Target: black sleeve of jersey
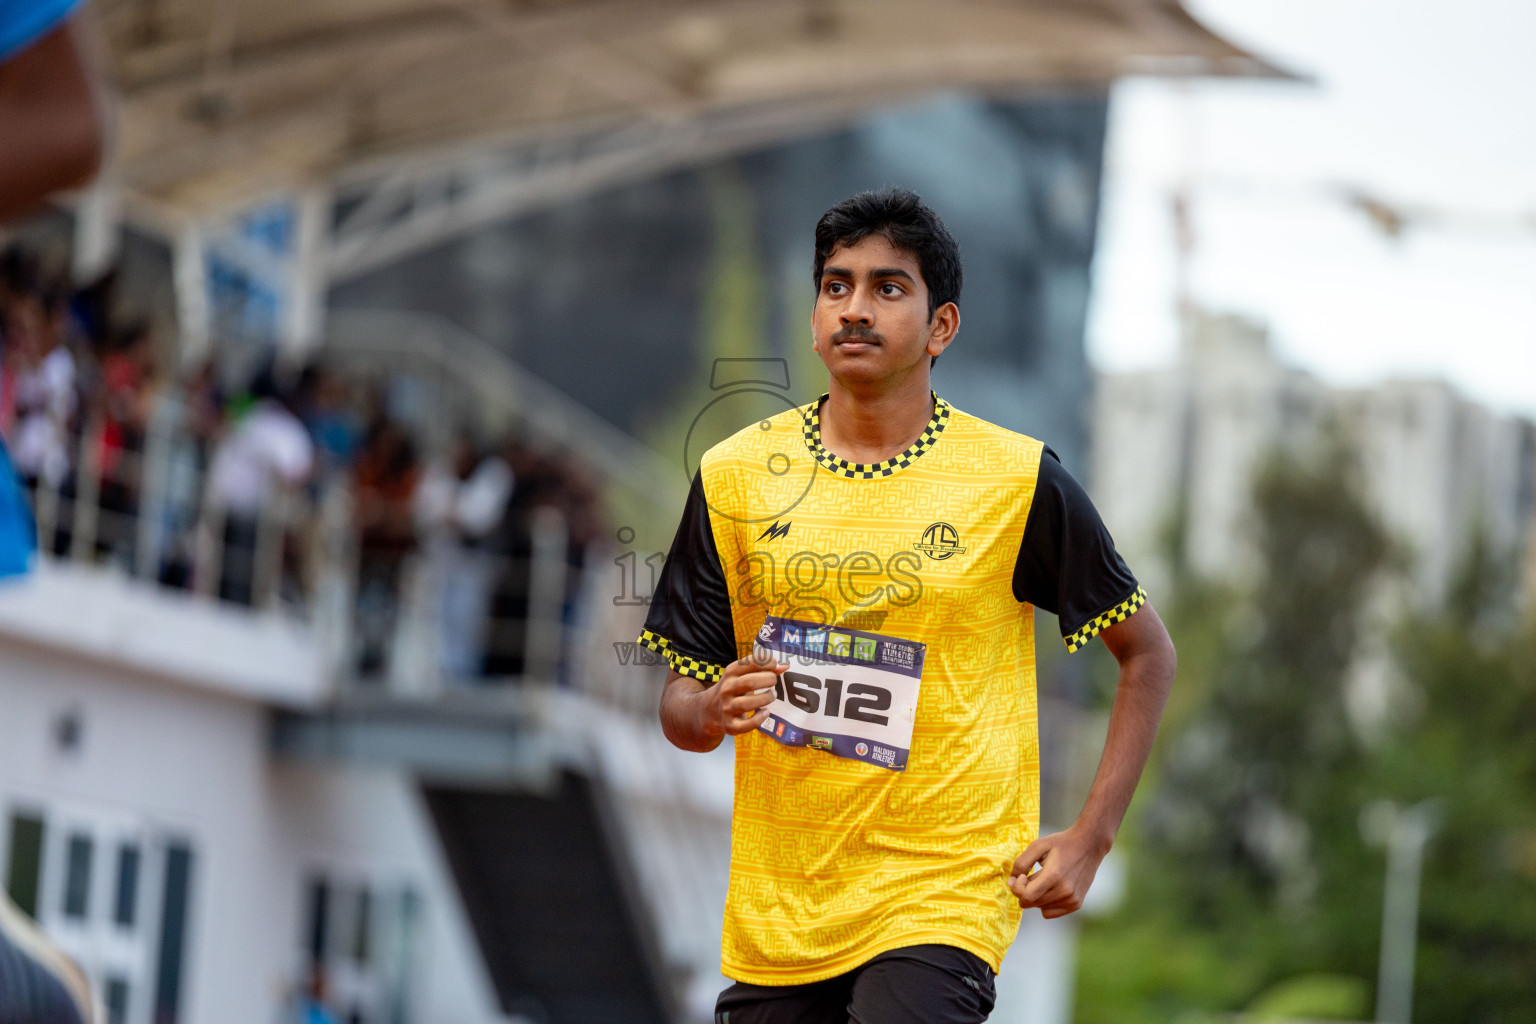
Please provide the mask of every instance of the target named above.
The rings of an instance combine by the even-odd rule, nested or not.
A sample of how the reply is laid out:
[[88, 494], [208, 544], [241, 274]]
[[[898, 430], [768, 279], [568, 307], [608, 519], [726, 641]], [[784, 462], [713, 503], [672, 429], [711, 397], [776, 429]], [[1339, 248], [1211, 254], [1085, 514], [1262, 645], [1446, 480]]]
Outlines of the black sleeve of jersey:
[[712, 532], [710, 514], [700, 474], [696, 474], [670, 551], [662, 569], [639, 643], [665, 656], [675, 672], [711, 683], [719, 679], [725, 665], [737, 659], [728, 589]]
[[1015, 599], [1057, 614], [1063, 639], [1074, 652], [1107, 626], [1125, 619], [1146, 602], [1146, 595], [1115, 548], [1113, 540], [1086, 492], [1061, 464], [1057, 455], [1047, 447], [1042, 456], [1036, 487], [1012, 581]]

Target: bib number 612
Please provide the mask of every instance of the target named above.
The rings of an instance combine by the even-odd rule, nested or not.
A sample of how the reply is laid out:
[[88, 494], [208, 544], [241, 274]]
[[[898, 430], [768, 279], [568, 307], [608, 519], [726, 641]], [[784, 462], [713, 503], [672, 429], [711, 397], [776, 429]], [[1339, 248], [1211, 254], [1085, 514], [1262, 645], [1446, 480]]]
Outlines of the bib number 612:
[[889, 716], [875, 713], [890, 710], [892, 703], [892, 692], [875, 684], [852, 683], [845, 688], [842, 680], [829, 678], [824, 681], [805, 673], [786, 670], [774, 685], [777, 696], [807, 713], [820, 713], [826, 716], [883, 726], [889, 725]]

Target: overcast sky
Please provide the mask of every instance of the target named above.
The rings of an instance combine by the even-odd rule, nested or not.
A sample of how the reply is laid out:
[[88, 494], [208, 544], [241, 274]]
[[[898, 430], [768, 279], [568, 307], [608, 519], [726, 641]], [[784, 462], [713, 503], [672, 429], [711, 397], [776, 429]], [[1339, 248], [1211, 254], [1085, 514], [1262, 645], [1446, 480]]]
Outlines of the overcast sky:
[[[1195, 182], [1192, 292], [1205, 305], [1267, 320], [1283, 357], [1329, 381], [1355, 384], [1397, 376], [1441, 376], [1492, 407], [1536, 417], [1536, 25], [1536, 1], [1503, 0], [1186, 0], [1190, 9], [1217, 33], [1313, 81], [1303, 84], [1212, 80], [1181, 86], [1161, 80], [1127, 79], [1113, 93], [1096, 282], [1088, 332], [1094, 364], [1107, 370], [1167, 364], [1177, 353], [1171, 189], [1184, 176]], [[1411, 222], [1398, 240], [1388, 238], [1342, 196], [1356, 187], [1429, 219]]]

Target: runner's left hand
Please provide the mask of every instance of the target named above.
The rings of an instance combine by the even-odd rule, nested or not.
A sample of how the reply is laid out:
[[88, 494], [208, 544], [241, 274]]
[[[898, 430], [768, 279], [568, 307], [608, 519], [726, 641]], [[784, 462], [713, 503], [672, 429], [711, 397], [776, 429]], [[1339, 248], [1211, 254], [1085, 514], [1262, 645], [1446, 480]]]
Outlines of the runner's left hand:
[[[1075, 826], [1064, 831], [1040, 837], [1014, 862], [1007, 885], [1023, 909], [1038, 908], [1046, 919], [1064, 916], [1079, 909], [1110, 844]], [[1030, 871], [1038, 864], [1041, 869], [1031, 876]]]

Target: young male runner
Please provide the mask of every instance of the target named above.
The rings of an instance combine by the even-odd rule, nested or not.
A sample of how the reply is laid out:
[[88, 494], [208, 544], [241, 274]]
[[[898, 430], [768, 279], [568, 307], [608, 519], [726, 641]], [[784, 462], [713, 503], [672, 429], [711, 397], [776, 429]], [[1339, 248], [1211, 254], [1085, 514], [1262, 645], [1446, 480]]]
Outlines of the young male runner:
[[[765, 1022], [968, 1022], [985, 1020], [994, 1002], [993, 977], [1027, 907], [1053, 918], [1076, 911], [1112, 842], [1147, 758], [1176, 665], [1171, 641], [1084, 492], [1043, 444], [958, 411], [930, 391], [930, 367], [958, 332], [961, 268], [957, 246], [935, 214], [911, 191], [888, 190], [854, 196], [829, 210], [816, 227], [813, 344], [831, 374], [827, 395], [805, 407], [748, 426], [704, 455], [640, 640], [671, 663], [659, 713], [671, 743], [702, 752], [735, 735], [736, 773], [730, 882], [721, 971], [735, 982], [716, 1003], [721, 1024]], [[1040, 838], [1033, 608], [1055, 611], [1070, 651], [1101, 635], [1121, 673], [1103, 757], [1084, 810], [1070, 829]], [[787, 450], [815, 460], [810, 477], [788, 471]]]

